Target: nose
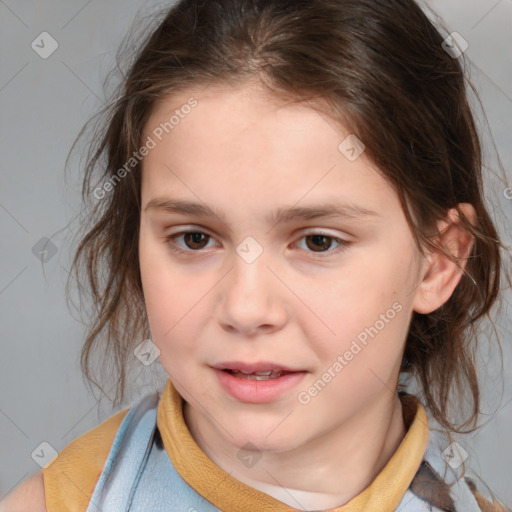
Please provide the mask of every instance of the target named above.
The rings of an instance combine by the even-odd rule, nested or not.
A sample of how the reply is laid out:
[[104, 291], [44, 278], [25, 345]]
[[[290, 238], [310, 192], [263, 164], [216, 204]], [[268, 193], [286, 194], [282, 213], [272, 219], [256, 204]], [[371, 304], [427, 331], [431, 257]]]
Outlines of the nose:
[[268, 262], [263, 253], [256, 261], [248, 263], [242, 258], [235, 254], [233, 268], [222, 282], [221, 299], [219, 306], [219, 322], [224, 329], [229, 332], [238, 332], [250, 337], [259, 333], [270, 333], [281, 329], [287, 318], [285, 289], [273, 271], [268, 268]]

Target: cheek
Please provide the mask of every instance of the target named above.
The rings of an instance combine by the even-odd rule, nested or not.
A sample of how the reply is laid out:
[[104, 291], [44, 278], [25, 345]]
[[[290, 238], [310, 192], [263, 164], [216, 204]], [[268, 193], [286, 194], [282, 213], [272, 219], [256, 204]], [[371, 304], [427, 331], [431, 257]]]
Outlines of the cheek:
[[191, 337], [190, 330], [194, 334], [193, 326], [197, 324], [197, 316], [201, 309], [197, 301], [202, 291], [197, 289], [198, 280], [182, 274], [171, 263], [171, 259], [166, 253], [165, 248], [158, 247], [155, 241], [147, 241], [145, 236], [142, 232], [139, 249], [140, 269], [146, 309], [154, 343], [158, 346], [163, 355], [175, 347], [179, 350], [184, 347], [184, 343], [177, 343], [185, 336]]
[[381, 370], [386, 374], [386, 368], [394, 367], [401, 356], [410, 319], [411, 290], [410, 277], [411, 260], [396, 257], [392, 254], [381, 254], [378, 262], [358, 258], [346, 273], [341, 272], [338, 278], [318, 296], [311, 309], [318, 311], [321, 322], [317, 320], [315, 334], [310, 327], [310, 339], [315, 341], [315, 351], [324, 367], [328, 368], [334, 364], [340, 355], [348, 362], [343, 371], [358, 380], [362, 370], [368, 373], [368, 368], [375, 368], [378, 375]]
[[[141, 277], [146, 305], [148, 312], [162, 312], [167, 311], [169, 315], [177, 315], [184, 304], [189, 303], [187, 295], [192, 294], [193, 286], [187, 286], [193, 279], [183, 274], [173, 262], [170, 253], [163, 240], [155, 240], [152, 234], [142, 231], [139, 246], [139, 254]], [[173, 318], [168, 318], [170, 324]]]
[[373, 323], [378, 319], [380, 314], [385, 312], [397, 298], [402, 287], [398, 273], [386, 265], [380, 267], [371, 262], [360, 259], [360, 261], [343, 270], [317, 293], [314, 303], [319, 317], [325, 320], [325, 324], [338, 335], [355, 334], [358, 330], [362, 330], [369, 322]]

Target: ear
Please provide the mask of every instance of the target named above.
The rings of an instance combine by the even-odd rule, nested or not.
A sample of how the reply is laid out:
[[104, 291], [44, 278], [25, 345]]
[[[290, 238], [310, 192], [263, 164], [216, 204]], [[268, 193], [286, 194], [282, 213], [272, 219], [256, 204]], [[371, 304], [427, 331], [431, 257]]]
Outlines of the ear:
[[[463, 226], [456, 209], [452, 207], [444, 220], [438, 223], [439, 236], [437, 242], [441, 249], [430, 252], [425, 259], [422, 270], [423, 277], [418, 287], [413, 304], [413, 310], [418, 313], [425, 314], [433, 312], [445, 303], [451, 296], [454, 290], [460, 281], [462, 274], [472, 250], [474, 241], [472, 236]], [[459, 203], [459, 208], [473, 226], [476, 222], [476, 214], [472, 205], [468, 203]], [[454, 263], [442, 249], [457, 259]]]

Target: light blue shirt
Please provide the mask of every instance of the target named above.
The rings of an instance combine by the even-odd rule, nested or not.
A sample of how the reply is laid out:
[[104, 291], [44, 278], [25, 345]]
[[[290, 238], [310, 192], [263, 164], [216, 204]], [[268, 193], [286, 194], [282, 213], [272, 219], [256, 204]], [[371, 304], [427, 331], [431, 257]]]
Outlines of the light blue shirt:
[[[103, 470], [98, 480], [86, 512], [214, 512], [220, 510], [201, 496], [180, 477], [164, 448], [157, 425], [157, 411], [160, 394], [155, 393], [145, 397], [129, 409], [116, 434]], [[444, 436], [430, 431], [428, 445], [420, 468], [396, 510], [400, 512], [481, 512], [466, 479], [469, 474], [467, 467], [462, 478], [463, 466], [455, 467], [446, 451], [451, 442]], [[471, 474], [471, 480], [476, 483], [479, 479]], [[452, 457], [461, 456], [455, 452]]]

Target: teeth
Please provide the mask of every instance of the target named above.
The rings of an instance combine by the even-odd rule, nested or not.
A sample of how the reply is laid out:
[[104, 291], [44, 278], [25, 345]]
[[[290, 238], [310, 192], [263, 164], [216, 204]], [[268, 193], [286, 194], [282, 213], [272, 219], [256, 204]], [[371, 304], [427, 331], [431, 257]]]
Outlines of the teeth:
[[284, 373], [281, 371], [272, 371], [272, 370], [256, 372], [248, 373], [238, 370], [231, 370], [232, 373], [239, 378], [244, 378], [250, 380], [267, 380], [280, 377]]

